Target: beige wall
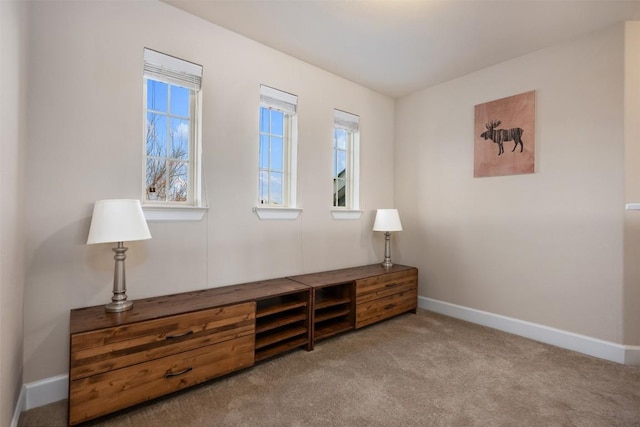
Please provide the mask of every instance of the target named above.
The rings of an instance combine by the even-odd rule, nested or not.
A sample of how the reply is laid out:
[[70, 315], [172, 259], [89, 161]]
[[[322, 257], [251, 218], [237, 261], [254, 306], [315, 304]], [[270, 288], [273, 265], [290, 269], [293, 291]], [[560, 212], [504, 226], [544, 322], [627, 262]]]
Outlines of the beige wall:
[[[379, 261], [384, 240], [370, 231], [374, 208], [395, 206], [400, 208], [405, 231], [394, 236], [394, 260], [421, 268], [421, 295], [619, 343], [640, 344], [638, 317], [630, 309], [640, 304], [633, 261], [640, 250], [638, 215], [623, 212], [624, 202], [640, 201], [635, 175], [627, 165], [636, 152], [625, 107], [623, 70], [639, 66], [640, 60], [624, 63], [624, 29], [620, 27], [516, 59], [415, 94], [394, 102], [390, 99], [165, 5], [157, 2], [33, 2], [29, 25], [28, 78], [19, 64], [25, 58], [26, 30], [17, 35], [17, 44], [8, 44], [4, 33], [25, 25], [24, 10], [2, 1], [2, 90], [13, 86], [11, 96], [18, 103], [22, 92], [13, 83], [29, 81], [28, 114], [21, 114], [5, 140], [5, 118], [12, 114], [3, 98], [2, 197], [0, 231], [2, 239], [1, 325], [2, 423], [12, 407], [3, 396], [17, 396], [23, 334], [25, 383], [67, 372], [69, 309], [108, 302], [111, 294], [113, 255], [109, 245], [85, 246], [93, 201], [113, 197], [139, 197], [142, 148], [142, 48], [148, 47], [204, 64], [204, 170], [210, 211], [202, 222], [150, 224], [153, 240], [128, 244], [127, 279], [131, 299]], [[251, 210], [257, 197], [256, 150], [258, 88], [261, 82], [299, 95], [299, 202], [305, 211], [297, 221], [259, 221]], [[473, 105], [530, 90], [537, 90], [537, 155], [535, 175], [473, 179]], [[333, 107], [361, 115], [362, 220], [334, 222], [330, 215], [330, 142]], [[22, 332], [22, 308], [12, 300], [22, 298], [22, 269], [4, 262], [6, 247], [20, 249], [21, 198], [6, 204], [7, 182], [19, 182], [20, 141], [24, 142], [28, 116], [27, 172], [25, 322]], [[5, 57], [15, 58], [11, 80], [6, 75]], [[637, 40], [637, 29], [627, 27], [627, 40]]]
[[26, 141], [26, 88], [27, 6], [25, 2], [2, 1], [0, 5], [0, 99], [0, 245], [0, 426], [10, 426], [23, 378], [23, 311], [24, 261], [23, 229], [24, 223], [24, 148]]
[[[403, 215], [405, 232], [398, 234], [399, 250], [405, 262], [420, 267], [420, 295], [435, 299], [617, 343], [623, 343], [623, 236], [625, 194], [624, 185], [624, 26], [619, 26], [594, 35], [529, 54], [400, 99], [396, 105], [395, 202]], [[474, 105], [531, 90], [536, 90], [536, 173], [527, 175], [473, 179], [473, 133]]]
[[[113, 257], [110, 245], [85, 245], [94, 200], [117, 197], [139, 198], [142, 169], [142, 54], [145, 46], [204, 65], [203, 162], [210, 213], [199, 223], [150, 223], [153, 240], [128, 243], [127, 280], [130, 299], [327, 269], [372, 263], [381, 258], [383, 239], [370, 231], [374, 208], [393, 204], [393, 166], [394, 104], [393, 100], [158, 2], [39, 2], [32, 5], [31, 35], [27, 201], [27, 279], [25, 293], [25, 383], [68, 371], [68, 325], [70, 308], [107, 303], [111, 296]], [[257, 149], [259, 86], [262, 82], [299, 96], [299, 203], [304, 211], [297, 221], [260, 221], [252, 211], [257, 199]], [[332, 221], [329, 208], [331, 197], [331, 145], [333, 107], [361, 115], [361, 161], [363, 218], [353, 221]]]
[[[625, 198], [627, 203], [640, 203], [640, 54], [640, 22], [627, 22], [625, 29]], [[640, 211], [635, 210], [627, 212], [624, 218], [625, 241], [624, 250], [624, 340], [626, 344], [640, 345], [640, 280]]]

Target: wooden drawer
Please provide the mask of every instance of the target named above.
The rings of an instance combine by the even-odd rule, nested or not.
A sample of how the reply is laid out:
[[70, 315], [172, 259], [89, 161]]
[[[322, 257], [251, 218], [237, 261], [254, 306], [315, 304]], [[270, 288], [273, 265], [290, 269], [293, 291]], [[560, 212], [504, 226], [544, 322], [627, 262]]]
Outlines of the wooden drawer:
[[382, 320], [417, 308], [417, 287], [412, 289], [356, 305], [356, 329]]
[[71, 335], [70, 368], [70, 381], [179, 353], [240, 337], [254, 334], [255, 326], [255, 302], [244, 303], [200, 311], [116, 327]]
[[181, 354], [163, 358], [70, 382], [70, 401], [69, 424], [72, 425], [170, 393], [237, 370], [254, 364], [254, 335], [249, 335], [228, 341], [192, 350]]
[[381, 275], [356, 281], [356, 303], [359, 304], [395, 294], [409, 291], [413, 289], [417, 289], [417, 270], [414, 269], [405, 271]]

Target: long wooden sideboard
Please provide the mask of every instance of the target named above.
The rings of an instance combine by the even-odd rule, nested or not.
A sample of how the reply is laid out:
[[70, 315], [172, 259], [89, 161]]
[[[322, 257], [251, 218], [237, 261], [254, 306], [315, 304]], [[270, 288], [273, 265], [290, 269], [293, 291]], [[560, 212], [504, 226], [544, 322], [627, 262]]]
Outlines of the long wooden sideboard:
[[258, 362], [297, 348], [312, 350], [317, 341], [344, 332], [366, 326], [405, 312], [416, 312], [418, 273], [417, 268], [399, 265], [388, 268], [372, 265], [234, 285], [138, 300], [134, 301], [133, 310], [119, 313], [106, 313], [103, 305], [70, 310], [70, 342], [68, 424], [74, 425], [252, 366]]

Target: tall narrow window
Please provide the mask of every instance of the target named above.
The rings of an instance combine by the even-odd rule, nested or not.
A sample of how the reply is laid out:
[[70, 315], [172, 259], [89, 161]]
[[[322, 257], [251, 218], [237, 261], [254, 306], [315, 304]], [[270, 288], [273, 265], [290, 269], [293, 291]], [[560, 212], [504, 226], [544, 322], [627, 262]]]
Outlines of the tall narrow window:
[[144, 100], [145, 122], [144, 137], [145, 157], [144, 161], [145, 175], [143, 186], [143, 202], [182, 205], [200, 205], [200, 145], [201, 88], [202, 66], [144, 48]]
[[275, 207], [296, 207], [296, 142], [297, 127], [296, 114], [297, 96], [261, 85], [260, 92], [259, 152], [259, 205]]
[[339, 208], [350, 209], [359, 210], [359, 117], [355, 115], [339, 110], [334, 110], [333, 156], [333, 208]]

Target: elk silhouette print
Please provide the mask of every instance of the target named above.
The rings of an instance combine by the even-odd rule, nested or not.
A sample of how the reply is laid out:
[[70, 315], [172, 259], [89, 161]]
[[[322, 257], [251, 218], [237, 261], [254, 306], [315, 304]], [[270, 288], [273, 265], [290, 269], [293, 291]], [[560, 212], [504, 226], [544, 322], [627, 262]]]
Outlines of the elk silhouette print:
[[[535, 164], [535, 91], [521, 94], [489, 102], [475, 106], [474, 171], [474, 177], [502, 176], [507, 175], [533, 173]], [[511, 148], [505, 153], [504, 144]]]
[[507, 141], [514, 141], [515, 144], [512, 151], [514, 151], [520, 144], [520, 152], [523, 152], [523, 145], [522, 138], [523, 128], [499, 129], [495, 129], [501, 124], [501, 120], [493, 120], [486, 124], [487, 131], [483, 132], [480, 136], [486, 140], [490, 139], [499, 146], [498, 156], [504, 153], [503, 143]]

